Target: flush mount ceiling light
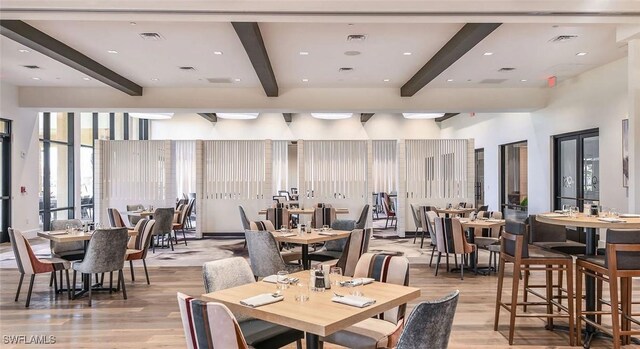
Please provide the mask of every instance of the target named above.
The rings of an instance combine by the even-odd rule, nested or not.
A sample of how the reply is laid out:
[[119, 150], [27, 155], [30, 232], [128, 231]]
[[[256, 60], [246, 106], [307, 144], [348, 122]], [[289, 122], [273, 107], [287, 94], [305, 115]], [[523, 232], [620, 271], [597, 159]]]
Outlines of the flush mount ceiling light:
[[407, 119], [433, 119], [437, 118], [445, 116], [444, 115], [444, 113], [402, 113], [403, 117]]
[[579, 52], [575, 54], [577, 55], [575, 56], [583, 56], [587, 55], [587, 52]]
[[223, 52], [221, 51], [214, 51], [214, 53], [213, 51], [214, 55], [223, 55]]
[[493, 52], [486, 52], [482, 55], [487, 56], [489, 56], [493, 55]]
[[347, 119], [352, 117], [353, 113], [311, 113], [311, 116], [318, 119], [333, 120], [343, 119]]
[[408, 56], [412, 55], [412, 52], [403, 52], [403, 55]]
[[228, 119], [243, 120], [257, 119], [259, 114], [260, 113], [216, 113], [217, 117], [224, 119]]
[[29, 50], [25, 49], [18, 49], [18, 52], [22, 53], [26, 53], [30, 52]]
[[300, 50], [299, 55], [304, 56], [309, 55], [309, 52], [305, 51], [301, 51]]
[[174, 113], [128, 113], [129, 116], [135, 118], [141, 119], [158, 120], [165, 120], [170, 119], [173, 117]]
[[118, 51], [114, 50], [108, 50], [107, 52], [110, 54], [118, 54]]

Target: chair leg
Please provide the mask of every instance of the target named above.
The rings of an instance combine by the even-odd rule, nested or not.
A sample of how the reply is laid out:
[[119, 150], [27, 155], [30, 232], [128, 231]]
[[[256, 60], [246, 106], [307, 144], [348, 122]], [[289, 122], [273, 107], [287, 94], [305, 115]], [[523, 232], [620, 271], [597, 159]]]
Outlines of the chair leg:
[[569, 317], [569, 328], [570, 342], [570, 346], [575, 346], [575, 321], [574, 302], [573, 277], [573, 260], [566, 266], [567, 280], [567, 298]]
[[146, 264], [146, 260], [144, 259], [142, 259], [143, 264], [146, 278], [147, 284], [150, 285], [149, 275], [148, 272]]
[[388, 215], [385, 222], [385, 226], [384, 229], [387, 229], [389, 220], [389, 219]]
[[35, 274], [32, 274], [30, 278], [30, 282], [28, 292], [27, 298], [25, 306], [27, 309], [29, 306], [32, 293], [33, 286], [35, 277]]
[[20, 274], [20, 279], [18, 285], [18, 287], [16, 293], [15, 300], [13, 301], [17, 302], [19, 297], [20, 292], [24, 277], [24, 274]]
[[135, 278], [133, 265], [133, 261], [131, 260], [129, 260], [131, 277], [132, 279], [132, 283], [135, 282]]
[[423, 229], [421, 232], [421, 243], [420, 247], [422, 250], [424, 242], [425, 232]]
[[58, 286], [57, 280], [57, 276], [55, 271], [54, 270], [51, 274], [51, 275], [53, 279], [54, 291], [54, 293], [57, 292]]
[[[92, 289], [91, 284], [89, 284], [89, 288], [88, 293], [89, 297], [88, 304], [90, 308], [92, 305]], [[88, 274], [84, 276], [90, 279], [88, 280], [90, 281], [92, 275], [90, 274]]]
[[503, 286], [504, 276], [504, 261], [501, 257], [499, 260], [500, 266], [498, 273], [498, 280], [497, 291], [495, 311], [494, 320], [494, 331], [498, 330], [499, 319], [501, 304]]
[[59, 272], [60, 287], [61, 288], [57, 291], [62, 292], [63, 284], [63, 272], [62, 268]]
[[171, 248], [172, 251], [174, 251], [173, 240], [171, 238], [171, 232], [169, 232], [168, 237], [168, 239], [167, 239]]
[[73, 294], [71, 298], [72, 299], [74, 298], [76, 286], [76, 277], [77, 273], [75, 269], [73, 272], [73, 278], [72, 282], [73, 286]]
[[182, 229], [183, 238], [185, 245], [186, 247], [187, 245], [187, 243], [185, 231], [186, 230]]
[[524, 270], [523, 283], [524, 284], [523, 287], [524, 290], [523, 295], [523, 301], [525, 304], [523, 304], [523, 311], [525, 312], [527, 311], [527, 307], [526, 302], [527, 304], [528, 298], [528, 294], [527, 289], [529, 285], [529, 277], [530, 275], [528, 270], [526, 270], [525, 272]]
[[124, 279], [123, 272], [121, 268], [119, 271], [119, 283], [121, 284], [123, 293], [123, 299], [127, 299], [126, 289]]
[[432, 267], [432, 263], [435, 252], [436, 246], [434, 245], [431, 252], [431, 256], [430, 260], [429, 267]]
[[610, 299], [611, 303], [612, 331], [612, 337], [613, 345], [614, 349], [619, 349], [621, 340], [620, 335], [620, 323], [619, 310], [618, 287], [618, 278], [610, 278], [609, 282], [610, 284]]
[[53, 286], [53, 282], [54, 276], [53, 274], [50, 276], [49, 287], [52, 287]]
[[513, 345], [513, 340], [515, 328], [515, 323], [517, 308], [517, 304], [519, 288], [519, 283], [520, 279], [516, 276], [520, 273], [521, 266], [514, 263], [514, 269], [513, 273], [514, 277], [512, 277], [512, 292], [510, 310], [510, 322], [509, 335], [508, 339], [509, 345]]
[[72, 296], [72, 293], [70, 283], [69, 273], [69, 269], [65, 269], [66, 278], [67, 288], [68, 295], [68, 299], [71, 300]]
[[575, 278], [576, 288], [575, 292], [576, 306], [576, 317], [575, 321], [576, 333], [576, 342], [577, 346], [582, 346], [582, 309], [583, 299], [582, 294], [583, 278], [582, 267], [576, 265], [576, 274]]
[[440, 251], [438, 254], [436, 267], [435, 276], [439, 275], [438, 274], [439, 267], [442, 254]]
[[111, 295], [113, 288], [113, 272], [111, 272], [113, 271], [109, 272], [109, 292]]
[[[553, 304], [551, 303], [553, 298], [553, 270], [546, 270], [546, 285], [545, 290], [546, 288], [547, 308], [547, 314], [553, 314]], [[548, 330], [553, 330], [553, 317], [547, 317], [547, 326], [546, 326]], [[551, 265], [545, 265], [548, 269], [554, 267]]]

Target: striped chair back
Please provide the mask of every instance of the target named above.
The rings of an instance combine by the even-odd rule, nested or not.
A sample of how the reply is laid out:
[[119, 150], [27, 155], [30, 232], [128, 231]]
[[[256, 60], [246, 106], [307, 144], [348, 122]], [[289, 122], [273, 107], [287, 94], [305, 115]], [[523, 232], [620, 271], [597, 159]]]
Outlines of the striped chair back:
[[187, 346], [188, 349], [212, 349], [216, 348], [235, 349], [247, 349], [248, 347], [239, 325], [234, 316], [224, 304], [213, 302], [206, 302], [194, 299], [188, 295], [178, 292], [177, 295]]
[[366, 235], [364, 229], [356, 229], [352, 231], [347, 240], [341, 255], [336, 264], [337, 267], [341, 267], [343, 271], [343, 275], [350, 277], [354, 275], [357, 264], [360, 258], [366, 251], [366, 247], [365, 243], [366, 239]]
[[107, 211], [109, 222], [111, 227], [115, 228], [119, 228], [126, 227], [126, 225], [122, 218], [122, 217], [118, 209], [114, 208], [108, 208]]
[[322, 228], [323, 224], [324, 225], [332, 226], [332, 222], [336, 220], [336, 212], [335, 208], [327, 205], [320, 207], [316, 207], [314, 210], [314, 214], [312, 218], [312, 226], [315, 228]]
[[9, 227], [8, 233], [19, 272], [22, 274], [30, 275], [61, 270], [68, 268], [68, 263], [46, 263], [42, 262], [37, 258], [28, 241], [24, 236], [21, 231]]
[[252, 231], [274, 231], [276, 230], [272, 222], [268, 220], [263, 220], [261, 221], [253, 221], [249, 222], [249, 229]]
[[[374, 278], [376, 281], [407, 286], [409, 285], [409, 262], [407, 258], [403, 256], [395, 256], [382, 254], [366, 253], [360, 257], [355, 270], [354, 277], [367, 277]], [[406, 308], [406, 303], [400, 306], [386, 311], [378, 316], [381, 319], [392, 323], [397, 324], [404, 319]]]
[[468, 244], [465, 236], [463, 227], [458, 218], [443, 218], [439, 217], [435, 219], [438, 251], [440, 251], [441, 235], [444, 239], [443, 243], [444, 243], [446, 250], [441, 252], [444, 252], [458, 254], [468, 253], [467, 248]]
[[183, 225], [185, 222], [187, 216], [188, 206], [187, 204], [180, 204], [176, 210], [175, 212], [174, 219], [174, 223], [179, 223], [177, 224]]
[[142, 259], [146, 257], [146, 251], [150, 245], [151, 239], [153, 235], [153, 232], [156, 221], [152, 219], [145, 219], [147, 218], [139, 220], [135, 228], [138, 234], [128, 240], [127, 249], [133, 249], [140, 250], [144, 251]]
[[[479, 218], [483, 218], [502, 219], [503, 216], [501, 211], [479, 211], [477, 217]], [[495, 237], [499, 237], [500, 232], [502, 228], [500, 227], [495, 227], [490, 229], [484, 228], [482, 230], [482, 236], [486, 237], [491, 236]]]
[[276, 229], [280, 229], [283, 226], [289, 227], [289, 213], [287, 209], [282, 207], [273, 207], [267, 209], [267, 220], [271, 221], [271, 222]]

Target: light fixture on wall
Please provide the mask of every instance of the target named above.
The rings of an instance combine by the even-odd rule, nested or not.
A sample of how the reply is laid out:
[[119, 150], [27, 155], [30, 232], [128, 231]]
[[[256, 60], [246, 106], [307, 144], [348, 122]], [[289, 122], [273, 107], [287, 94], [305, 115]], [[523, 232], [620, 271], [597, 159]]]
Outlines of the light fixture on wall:
[[445, 116], [444, 115], [444, 113], [402, 113], [404, 118], [409, 119], [433, 119], [437, 118]]
[[133, 118], [143, 119], [156, 120], [165, 120], [170, 119], [173, 117], [174, 113], [129, 113], [128, 115]]
[[318, 119], [334, 120], [343, 119], [347, 119], [352, 117], [353, 113], [311, 113], [311, 116]]
[[260, 113], [216, 113], [217, 117], [224, 119], [246, 120], [253, 119], [257, 119], [259, 114]]

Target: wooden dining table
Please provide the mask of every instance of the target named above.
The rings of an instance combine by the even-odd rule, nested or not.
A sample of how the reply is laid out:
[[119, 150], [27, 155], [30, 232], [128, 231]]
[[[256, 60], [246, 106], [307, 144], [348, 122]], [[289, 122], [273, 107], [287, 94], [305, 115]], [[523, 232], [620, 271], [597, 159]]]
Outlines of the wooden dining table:
[[[586, 234], [585, 245], [585, 255], [596, 255], [598, 243], [597, 238], [597, 229], [640, 229], [640, 218], [619, 218], [621, 222], [608, 222], [599, 217], [586, 215], [581, 213], [572, 215], [554, 212], [550, 212], [536, 215], [536, 220], [544, 223], [564, 226], [584, 228]], [[585, 289], [586, 311], [594, 311], [596, 304], [596, 283], [595, 278], [585, 274]], [[589, 324], [586, 325], [584, 344], [587, 348], [594, 335], [598, 333], [597, 329]], [[591, 320], [595, 320], [595, 315], [587, 315]]]
[[[320, 348], [320, 337], [326, 336], [395, 307], [399, 306], [419, 297], [421, 292], [419, 288], [398, 285], [387, 283], [375, 282], [360, 287], [365, 296], [376, 300], [375, 304], [362, 308], [345, 305], [331, 301], [334, 293], [343, 294], [348, 294], [350, 289], [337, 286], [324, 292], [309, 292], [309, 301], [299, 302], [294, 299], [299, 286], [291, 286], [282, 292], [285, 300], [278, 302], [254, 308], [240, 304], [241, 300], [264, 293], [272, 293], [277, 290], [275, 284], [261, 281], [201, 295], [206, 300], [219, 302], [226, 305], [231, 311], [305, 332], [306, 342], [306, 348], [313, 349]], [[290, 275], [300, 279], [301, 283], [307, 286], [309, 281], [309, 271], [303, 271]]]
[[[312, 208], [290, 208], [288, 209], [287, 209], [290, 215], [310, 215], [314, 213], [316, 209]], [[336, 214], [349, 214], [349, 209], [347, 208], [336, 208]], [[266, 215], [267, 213], [267, 209], [263, 209], [258, 212], [259, 215]]]
[[303, 268], [306, 270], [310, 269], [309, 248], [310, 244], [318, 243], [346, 238], [350, 235], [351, 231], [335, 230], [330, 230], [324, 231], [320, 229], [314, 229], [309, 233], [297, 233], [297, 229], [283, 231], [279, 230], [271, 232], [278, 242], [298, 244], [301, 245], [302, 253], [302, 258]]
[[435, 208], [438, 214], [439, 214], [443, 213], [447, 215], [447, 217], [451, 215], [458, 215], [463, 217], [469, 214], [470, 213], [475, 211], [475, 208]]
[[[463, 228], [473, 230], [468, 236], [468, 243], [475, 243], [475, 236], [478, 230], [487, 229], [493, 232], [493, 228], [506, 226], [506, 221], [502, 219], [483, 219], [479, 218], [474, 220], [464, 219], [460, 219]], [[486, 270], [486, 273], [490, 271], [488, 267], [476, 268], [476, 259], [475, 254], [471, 259], [471, 268], [482, 269]], [[477, 248], [474, 254], [478, 253]], [[500, 236], [494, 236], [497, 238]]]

